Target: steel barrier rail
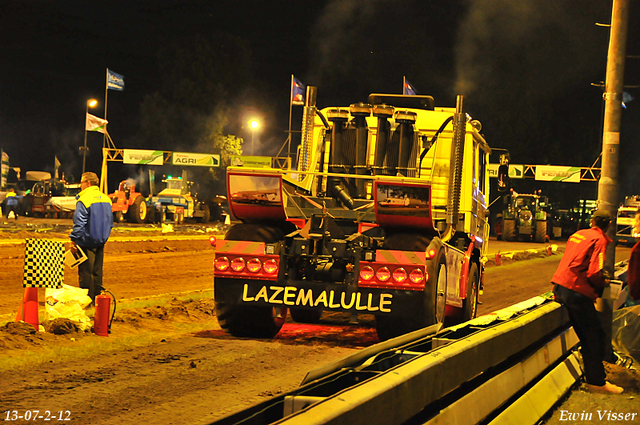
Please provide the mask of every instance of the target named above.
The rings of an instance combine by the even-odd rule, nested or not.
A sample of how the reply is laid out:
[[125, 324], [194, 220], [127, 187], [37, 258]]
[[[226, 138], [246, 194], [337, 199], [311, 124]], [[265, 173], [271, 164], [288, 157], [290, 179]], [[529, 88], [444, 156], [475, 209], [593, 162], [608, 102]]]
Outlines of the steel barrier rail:
[[[425, 408], [469, 385], [476, 386], [489, 375], [487, 371], [501, 368], [504, 363], [509, 363], [520, 353], [539, 348], [540, 342], [563, 335], [569, 327], [567, 313], [557, 303], [538, 297], [523, 303], [473, 320], [457, 327], [448, 328], [434, 336], [423, 338], [379, 353], [357, 366], [338, 370], [327, 376], [314, 380], [299, 388], [217, 421], [215, 424], [266, 424], [271, 423], [304, 424], [328, 423], [335, 424], [401, 424], [425, 412]], [[574, 345], [571, 339], [561, 336], [560, 352], [565, 353]], [[546, 366], [558, 357], [548, 356]], [[515, 318], [507, 317], [516, 314]], [[524, 312], [516, 312], [524, 308]]]
[[[436, 348], [428, 353], [417, 356], [372, 378], [348, 388], [322, 400], [275, 423], [292, 425], [329, 424], [355, 425], [360, 424], [403, 424], [420, 414], [430, 405], [470, 381], [541, 341], [568, 328], [568, 318], [565, 309], [555, 302], [547, 302], [528, 313]], [[375, 360], [370, 367], [375, 370]]]
[[[449, 401], [446, 406], [437, 412], [431, 412], [431, 417], [427, 420], [418, 420], [414, 418], [413, 423], [434, 425], [441, 424], [467, 424], [486, 423], [488, 418], [494, 418], [490, 423], [494, 425], [503, 424], [534, 425], [570, 388], [583, 374], [573, 354], [567, 356], [568, 349], [578, 344], [578, 338], [571, 327], [553, 339], [527, 357], [470, 390], [457, 399]], [[522, 389], [535, 388], [536, 397], [534, 407], [536, 413], [532, 413], [527, 403], [531, 398], [530, 392]]]
[[563, 396], [569, 392], [571, 388], [581, 377], [581, 366], [576, 354], [572, 353], [566, 359], [545, 375], [534, 385], [520, 397], [511, 403], [491, 421], [488, 425], [534, 425], [539, 423], [540, 419], [544, 417]]

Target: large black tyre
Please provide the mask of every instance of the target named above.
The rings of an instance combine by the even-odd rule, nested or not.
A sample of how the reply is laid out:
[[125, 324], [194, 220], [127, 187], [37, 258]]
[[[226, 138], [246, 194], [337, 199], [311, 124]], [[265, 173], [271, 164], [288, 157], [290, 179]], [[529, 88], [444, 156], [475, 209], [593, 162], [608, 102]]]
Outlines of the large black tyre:
[[319, 322], [322, 314], [322, 310], [314, 310], [298, 308], [292, 308], [289, 310], [292, 319], [296, 322], [301, 323], [305, 323], [314, 324]]
[[477, 263], [473, 262], [470, 266], [466, 297], [463, 302], [462, 315], [462, 322], [468, 321], [476, 317], [477, 313], [479, 286], [479, 273]]
[[144, 223], [147, 217], [147, 204], [142, 196], [138, 196], [134, 201], [134, 202], [129, 208], [127, 214], [127, 221], [134, 223]]
[[546, 241], [547, 233], [547, 221], [540, 220], [536, 221], [536, 222], [534, 238], [534, 242], [540, 243], [544, 243]]
[[[438, 274], [437, 285], [435, 294], [431, 295], [428, 301], [431, 303], [426, 306], [432, 305], [435, 307], [430, 318], [430, 322], [429, 325], [434, 324], [443, 324], [445, 319], [446, 301], [447, 277], [446, 257], [442, 253], [438, 265]], [[424, 293], [427, 293], [426, 289]], [[433, 302], [435, 298], [435, 303]]]
[[[235, 279], [217, 278], [214, 282], [214, 289], [217, 319], [222, 329], [234, 336], [261, 338], [272, 338], [279, 332], [286, 319], [287, 308], [274, 308], [266, 306], [252, 306], [225, 302], [224, 289], [232, 280], [234, 285], [243, 284]], [[225, 236], [225, 240], [237, 240], [272, 243], [284, 239], [284, 232], [277, 227], [253, 224], [239, 224], [232, 227]]]
[[[412, 311], [408, 316], [398, 316], [376, 315], [376, 329], [380, 340], [385, 340], [426, 327], [439, 323], [443, 323], [445, 318], [447, 273], [446, 268], [446, 260], [444, 254], [441, 254], [435, 268], [437, 274], [435, 280], [430, 280], [434, 285], [427, 284], [423, 292], [416, 292], [416, 296], [422, 296], [422, 302], [418, 311]], [[393, 250], [425, 251], [430, 243], [429, 238], [421, 234], [403, 232], [390, 234], [385, 239], [385, 248]]]
[[280, 330], [286, 319], [287, 308], [277, 308], [250, 306], [244, 306], [238, 309], [238, 306], [226, 303], [216, 302], [216, 313], [221, 328], [230, 334], [239, 337], [266, 338], [273, 338]]
[[113, 219], [114, 223], [120, 223], [124, 220], [124, 216], [122, 212], [123, 211], [117, 211], [113, 213]]
[[513, 219], [504, 219], [503, 224], [503, 229], [502, 240], [505, 241], [515, 241], [516, 237], [515, 230], [515, 220]]
[[219, 324], [223, 330], [232, 335], [240, 337], [265, 338], [273, 338], [280, 330], [286, 320], [287, 309], [283, 307], [281, 308], [276, 308], [261, 306], [247, 306], [227, 303], [220, 301], [216, 298], [216, 313]]

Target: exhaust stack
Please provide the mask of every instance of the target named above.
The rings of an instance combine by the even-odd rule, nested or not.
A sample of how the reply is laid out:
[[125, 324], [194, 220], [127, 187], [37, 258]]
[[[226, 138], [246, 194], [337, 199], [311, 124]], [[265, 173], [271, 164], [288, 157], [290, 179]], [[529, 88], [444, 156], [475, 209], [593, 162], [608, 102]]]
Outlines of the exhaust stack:
[[395, 115], [395, 120], [399, 125], [400, 135], [397, 174], [407, 177], [408, 175], [408, 167], [409, 161], [413, 147], [414, 133], [413, 128], [417, 118], [417, 114], [415, 112], [407, 111], [397, 111]]
[[314, 122], [316, 111], [316, 104], [317, 88], [312, 86], [307, 86], [306, 97], [306, 103], [304, 107], [303, 114], [300, 157], [298, 159], [298, 170], [302, 172], [298, 176], [298, 181], [303, 181], [308, 176], [303, 172], [312, 171], [311, 163], [313, 155], [313, 134]]
[[378, 118], [377, 136], [376, 140], [374, 168], [374, 174], [378, 175], [382, 174], [382, 167], [383, 167], [390, 135], [390, 126], [388, 119], [392, 117], [394, 112], [394, 107], [385, 105], [375, 105], [373, 108], [373, 113], [374, 117]]
[[[354, 166], [356, 175], [367, 175], [366, 164], [366, 158], [368, 139], [368, 128], [366, 120], [371, 114], [372, 107], [370, 104], [360, 103], [358, 104], [352, 104], [350, 107], [350, 113], [354, 118], [356, 129], [356, 153], [355, 164]], [[363, 198], [365, 195], [365, 181], [362, 179], [356, 179], [356, 198]]]
[[464, 141], [466, 133], [466, 116], [463, 110], [463, 95], [457, 95], [456, 111], [453, 118], [453, 138], [451, 146], [451, 164], [449, 184], [449, 193], [446, 222], [448, 226], [446, 233], [446, 241], [452, 237], [456, 230], [458, 220], [460, 201], [462, 169], [463, 161]]

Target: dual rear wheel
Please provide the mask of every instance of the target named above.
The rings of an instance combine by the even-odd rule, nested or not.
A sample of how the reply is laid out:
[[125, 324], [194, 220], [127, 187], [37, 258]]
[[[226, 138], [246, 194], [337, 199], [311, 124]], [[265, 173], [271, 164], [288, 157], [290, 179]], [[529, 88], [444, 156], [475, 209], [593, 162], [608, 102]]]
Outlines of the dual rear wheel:
[[[417, 297], [421, 297], [417, 310], [394, 315], [376, 315], [376, 329], [380, 340], [385, 340], [426, 327], [436, 324], [442, 324], [445, 318], [447, 275], [446, 261], [444, 253], [440, 252], [434, 268], [430, 271], [435, 276], [430, 276], [423, 292], [411, 291]], [[412, 233], [399, 232], [387, 236], [385, 240], [385, 248], [391, 250], [416, 251], [425, 251], [431, 242], [429, 238], [423, 235]]]
[[[217, 318], [222, 329], [235, 336], [262, 338], [272, 338], [278, 333], [286, 320], [287, 307], [273, 308], [269, 306], [254, 306], [229, 302], [224, 292], [230, 285], [240, 285], [244, 283], [235, 279], [215, 278], [214, 283], [214, 288]], [[282, 240], [285, 233], [279, 228], [270, 226], [253, 224], [239, 224], [232, 227], [225, 236], [225, 240], [247, 241], [273, 243]]]

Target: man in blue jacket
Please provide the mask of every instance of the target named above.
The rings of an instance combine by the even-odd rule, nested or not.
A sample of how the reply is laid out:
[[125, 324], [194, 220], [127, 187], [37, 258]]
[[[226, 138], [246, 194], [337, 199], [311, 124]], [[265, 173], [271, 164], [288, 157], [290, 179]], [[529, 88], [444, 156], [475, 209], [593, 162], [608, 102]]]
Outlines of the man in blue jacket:
[[14, 188], [10, 188], [6, 196], [5, 204], [6, 208], [5, 215], [8, 220], [10, 212], [13, 212], [15, 220], [19, 219], [18, 218], [18, 211], [19, 199], [23, 198], [23, 195], [17, 195]]
[[79, 286], [89, 290], [88, 294], [94, 302], [96, 297], [102, 291], [104, 246], [110, 235], [113, 224], [112, 204], [108, 196], [102, 193], [98, 188], [99, 182], [97, 175], [92, 172], [85, 172], [81, 178], [81, 192], [76, 196], [77, 202], [73, 220], [74, 225], [70, 235], [72, 252], [76, 252], [78, 246], [85, 252], [87, 259], [78, 266]]

